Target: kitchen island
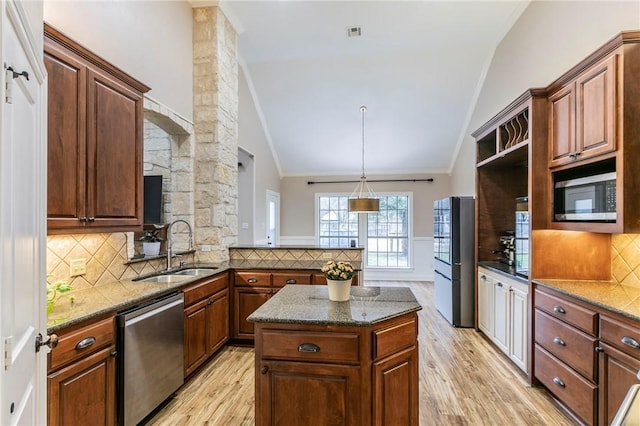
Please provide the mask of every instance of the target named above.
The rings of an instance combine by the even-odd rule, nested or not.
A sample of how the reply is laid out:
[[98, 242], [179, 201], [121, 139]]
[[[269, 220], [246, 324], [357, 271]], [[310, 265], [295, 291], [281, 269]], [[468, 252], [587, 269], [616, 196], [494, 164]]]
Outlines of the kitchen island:
[[418, 322], [417, 313], [421, 308], [410, 289], [399, 287], [352, 287], [350, 301], [334, 302], [329, 300], [327, 286], [287, 285], [247, 318], [255, 324], [256, 425], [412, 425], [418, 425]]

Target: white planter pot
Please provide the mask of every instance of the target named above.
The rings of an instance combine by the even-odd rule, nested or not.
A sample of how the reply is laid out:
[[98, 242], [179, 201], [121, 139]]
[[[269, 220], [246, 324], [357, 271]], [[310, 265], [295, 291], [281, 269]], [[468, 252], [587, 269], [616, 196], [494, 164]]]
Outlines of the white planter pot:
[[344, 280], [335, 280], [327, 279], [328, 292], [329, 296], [329, 300], [334, 301], [348, 301], [350, 297], [350, 294], [352, 279]]
[[156, 256], [159, 254], [161, 242], [157, 241], [159, 242], [143, 242], [143, 250], [145, 257], [150, 256]]

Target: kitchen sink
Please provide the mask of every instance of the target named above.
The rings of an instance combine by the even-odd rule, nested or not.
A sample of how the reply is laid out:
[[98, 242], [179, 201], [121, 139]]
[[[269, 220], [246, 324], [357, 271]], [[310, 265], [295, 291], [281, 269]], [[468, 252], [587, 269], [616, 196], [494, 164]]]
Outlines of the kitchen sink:
[[173, 272], [172, 275], [185, 276], [204, 276], [213, 274], [215, 272], [216, 268], [187, 268], [189, 269], [184, 269], [179, 271]]
[[188, 279], [193, 277], [193, 275], [189, 276], [190, 275], [183, 275], [168, 274], [164, 275], [159, 275], [146, 278], [139, 280], [134, 280], [137, 282], [146, 282], [167, 283], [171, 283], [180, 282]]

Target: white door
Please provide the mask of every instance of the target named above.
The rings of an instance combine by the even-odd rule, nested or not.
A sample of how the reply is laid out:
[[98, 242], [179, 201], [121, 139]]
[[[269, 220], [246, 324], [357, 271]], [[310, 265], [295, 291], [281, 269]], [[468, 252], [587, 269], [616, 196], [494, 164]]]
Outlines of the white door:
[[509, 349], [508, 341], [509, 335], [509, 286], [495, 279], [494, 285], [493, 302], [494, 313], [493, 336], [493, 341], [504, 353], [508, 353]]
[[0, 107], [0, 208], [0, 309], [0, 324], [3, 359], [3, 366], [0, 370], [0, 425], [46, 425], [46, 349], [36, 353], [35, 340], [39, 332], [46, 332], [45, 289], [46, 205], [46, 112], [45, 71], [41, 51], [36, 50], [33, 40], [43, 34], [31, 34], [21, 4], [14, 0], [2, 1], [2, 17], [1, 44], [2, 71]]
[[267, 245], [272, 246], [276, 246], [279, 244], [280, 222], [280, 194], [271, 190], [267, 190], [266, 199], [267, 204], [266, 209], [267, 219], [266, 217], [267, 229]]
[[482, 331], [489, 337], [493, 337], [493, 325], [492, 316], [493, 289], [494, 283], [490, 276], [486, 275], [484, 271], [478, 271], [478, 328]]

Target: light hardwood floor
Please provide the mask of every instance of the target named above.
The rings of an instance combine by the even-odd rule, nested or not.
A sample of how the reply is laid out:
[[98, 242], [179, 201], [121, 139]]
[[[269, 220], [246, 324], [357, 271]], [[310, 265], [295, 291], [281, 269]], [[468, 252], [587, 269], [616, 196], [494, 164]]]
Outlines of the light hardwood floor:
[[[376, 282], [366, 285], [410, 287], [423, 308], [419, 313], [420, 377], [420, 425], [569, 425], [573, 423], [553, 402], [543, 389], [529, 387], [524, 375], [504, 356], [473, 329], [452, 328], [436, 310], [433, 301], [433, 282]], [[212, 359], [195, 377], [179, 390], [174, 398], [148, 422], [148, 426], [201, 425], [254, 425], [254, 349], [228, 346]]]

